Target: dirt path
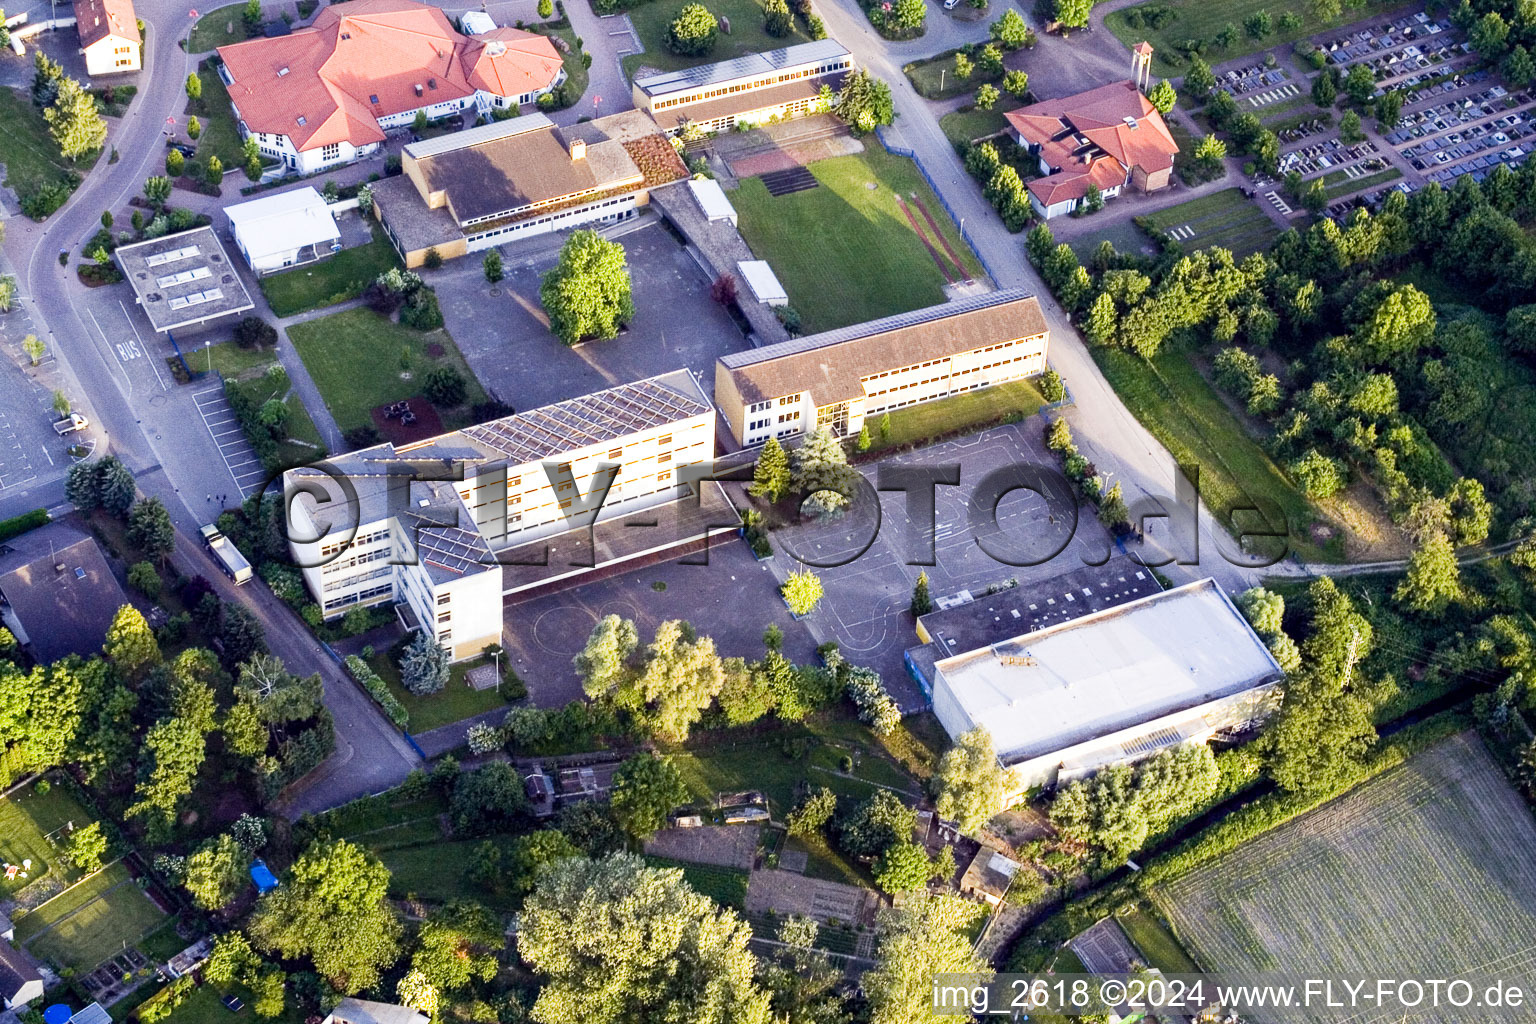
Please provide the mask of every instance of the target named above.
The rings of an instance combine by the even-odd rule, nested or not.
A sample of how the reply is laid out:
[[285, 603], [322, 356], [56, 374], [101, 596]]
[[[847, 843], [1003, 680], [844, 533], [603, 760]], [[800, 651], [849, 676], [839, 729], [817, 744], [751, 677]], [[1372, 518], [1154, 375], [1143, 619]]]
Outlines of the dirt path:
[[898, 195], [896, 200], [912, 228], [932, 257], [948, 284], [952, 285], [956, 283], [941, 255], [929, 240], [926, 234], [918, 223], [906, 201]]

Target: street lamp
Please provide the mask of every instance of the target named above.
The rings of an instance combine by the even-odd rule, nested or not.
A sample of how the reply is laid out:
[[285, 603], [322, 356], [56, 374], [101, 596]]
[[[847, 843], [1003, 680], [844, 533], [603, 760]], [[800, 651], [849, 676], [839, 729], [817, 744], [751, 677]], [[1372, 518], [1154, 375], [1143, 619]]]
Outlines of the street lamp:
[[211, 363], [211, 339], [205, 339], [205, 353], [207, 354], [208, 366], [208, 371], [211, 375], [212, 370]]

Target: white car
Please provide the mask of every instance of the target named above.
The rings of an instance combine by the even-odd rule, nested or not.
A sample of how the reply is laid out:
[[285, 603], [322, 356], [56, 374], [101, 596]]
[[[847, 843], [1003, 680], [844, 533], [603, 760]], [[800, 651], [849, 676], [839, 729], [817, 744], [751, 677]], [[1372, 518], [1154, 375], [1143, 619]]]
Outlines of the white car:
[[944, 9], [951, 10], [958, 6], [959, 0], [944, 0]]

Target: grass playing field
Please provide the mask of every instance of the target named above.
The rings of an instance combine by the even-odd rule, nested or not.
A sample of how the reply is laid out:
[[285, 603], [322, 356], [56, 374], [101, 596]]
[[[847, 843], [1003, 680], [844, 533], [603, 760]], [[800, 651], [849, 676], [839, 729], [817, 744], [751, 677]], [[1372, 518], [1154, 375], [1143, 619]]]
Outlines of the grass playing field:
[[[343, 432], [370, 423], [370, 410], [379, 405], [410, 398], [420, 393], [422, 377], [435, 365], [448, 365], [458, 370], [468, 384], [468, 405], [484, 401], [484, 392], [446, 330], [423, 332], [397, 324], [365, 308], [356, 308], [288, 327], [289, 336]], [[402, 353], [409, 351], [410, 379], [402, 378]], [[442, 356], [427, 355], [427, 345], [442, 345]]]
[[[872, 139], [860, 155], [830, 158], [809, 165], [820, 187], [777, 197], [771, 196], [759, 178], [746, 179], [730, 197], [738, 212], [741, 233], [757, 256], [768, 261], [788, 293], [791, 305], [800, 312], [808, 334], [944, 302], [946, 281], [936, 261], [895, 200], [898, 195], [910, 204], [914, 198], [928, 210], [948, 245], [972, 277], [982, 276], [980, 265], [911, 160], [884, 152]], [[931, 228], [914, 205], [913, 213], [933, 243]]]
[[87, 970], [139, 939], [158, 926], [165, 916], [138, 887], [125, 866], [119, 862], [65, 892], [15, 921], [17, 941], [38, 959], [51, 960], [61, 966]]
[[[1156, 899], [1181, 939], [1206, 969], [1225, 972], [1291, 970], [1317, 975], [1452, 977], [1487, 969], [1505, 977], [1527, 976], [1536, 960], [1536, 828], [1530, 812], [1472, 733], [1454, 737], [1355, 791], [1257, 839], [1157, 892]], [[1451, 1019], [1424, 1009], [1392, 1020], [1426, 1021]], [[1316, 1011], [1286, 1020], [1329, 1020]]]

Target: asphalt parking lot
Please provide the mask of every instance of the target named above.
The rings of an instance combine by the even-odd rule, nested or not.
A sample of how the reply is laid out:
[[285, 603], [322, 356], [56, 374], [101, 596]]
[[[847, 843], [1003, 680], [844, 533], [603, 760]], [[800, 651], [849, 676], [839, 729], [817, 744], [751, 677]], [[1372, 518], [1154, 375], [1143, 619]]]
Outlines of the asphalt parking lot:
[[38, 332], [29, 312], [20, 305], [0, 318], [0, 499], [19, 495], [63, 477], [72, 461], [66, 450], [74, 443], [94, 444], [95, 429], [61, 437], [52, 430], [51, 423], [58, 418], [53, 409], [52, 383], [58, 376], [51, 345], [36, 368], [30, 366], [30, 358], [20, 349], [23, 337]]
[[[949, 467], [958, 474], [959, 485], [935, 487], [933, 565], [906, 564], [926, 557], [923, 523], [909, 520], [906, 496], [900, 492], [882, 492], [877, 534], [868, 500], [832, 529], [794, 527], [774, 533], [776, 576], [799, 566], [785, 549], [792, 548], [815, 565], [826, 594], [820, 606], [804, 621], [818, 639], [835, 639], [849, 661], [876, 669], [904, 709], [920, 705], [924, 699], [904, 667], [902, 652], [919, 643], [908, 608], [918, 573], [927, 570], [934, 599], [967, 590], [978, 594], [989, 585], [1045, 580], [1088, 564], [1102, 563], [1113, 549], [1109, 535], [1087, 507], [1073, 527], [1071, 494], [1044, 477], [1045, 496], [1014, 489], [996, 502], [995, 525], [990, 511], [993, 502], [979, 500], [989, 474], [1012, 467], [1056, 467], [1056, 460], [1044, 449], [1039, 416], [860, 468], [868, 481], [877, 482], [882, 467]], [[988, 549], [1009, 560], [999, 561]]]
[[712, 392], [715, 359], [746, 346], [745, 338], [726, 312], [710, 298], [710, 279], [677, 241], [651, 217], [619, 236], [631, 271], [636, 314], [626, 335], [569, 349], [550, 334], [539, 298], [541, 276], [554, 265], [566, 234], [550, 235], [503, 247], [506, 278], [494, 287], [484, 281], [479, 254], [472, 254], [425, 275], [437, 290], [447, 327], [483, 386], [503, 401], [524, 410], [685, 367], [695, 371], [706, 391]]
[[772, 623], [783, 630], [785, 656], [800, 664], [813, 661], [817, 642], [803, 624], [793, 619], [777, 594], [778, 582], [765, 563], [755, 562], [745, 542], [733, 538], [708, 550], [708, 564], [687, 564], [704, 559], [702, 554], [651, 566], [510, 606], [504, 609], [504, 639], [513, 666], [528, 686], [531, 703], [541, 707], [557, 707], [584, 696], [571, 662], [599, 618], [615, 613], [635, 621], [642, 645], [649, 642], [659, 622], [679, 618], [690, 622], [700, 635], [712, 636], [722, 657], [761, 658], [763, 631]]

